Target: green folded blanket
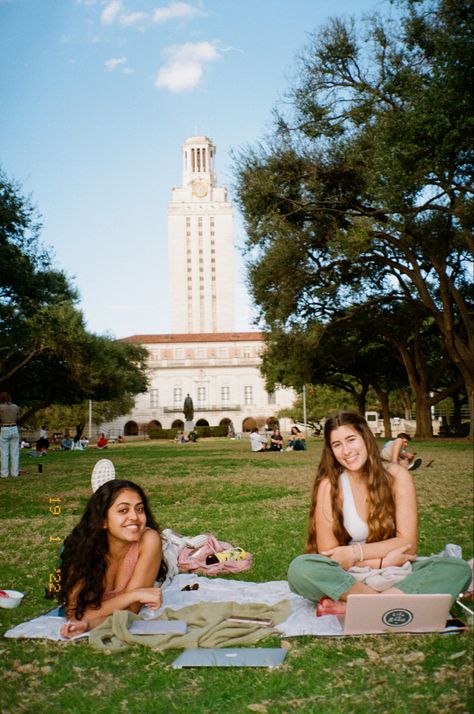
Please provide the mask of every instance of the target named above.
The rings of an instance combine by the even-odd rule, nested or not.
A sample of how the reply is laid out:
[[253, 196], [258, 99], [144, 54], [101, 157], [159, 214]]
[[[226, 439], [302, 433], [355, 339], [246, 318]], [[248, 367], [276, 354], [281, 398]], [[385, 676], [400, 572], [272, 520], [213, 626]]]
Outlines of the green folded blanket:
[[272, 627], [263, 627], [257, 624], [226, 622], [226, 618], [235, 617], [270, 618], [275, 626], [285, 621], [290, 616], [291, 606], [287, 599], [271, 606], [257, 603], [241, 604], [230, 602], [217, 603], [204, 602], [188, 606], [178, 610], [165, 609], [157, 620], [186, 620], [189, 630], [184, 634], [171, 633], [148, 635], [137, 635], [129, 632], [130, 624], [140, 617], [128, 611], [116, 611], [101, 624], [92, 630], [89, 635], [89, 641], [93, 647], [103, 650], [120, 651], [127, 649], [130, 645], [138, 644], [163, 650], [175, 648], [204, 648], [252, 645], [265, 637], [282, 634]]

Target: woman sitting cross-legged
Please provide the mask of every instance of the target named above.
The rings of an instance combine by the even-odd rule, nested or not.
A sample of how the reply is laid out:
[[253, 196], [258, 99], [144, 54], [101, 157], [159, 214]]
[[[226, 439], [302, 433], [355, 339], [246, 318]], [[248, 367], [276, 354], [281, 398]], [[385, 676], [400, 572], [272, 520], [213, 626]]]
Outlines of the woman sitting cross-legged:
[[350, 412], [339, 412], [327, 420], [324, 429], [324, 446], [317, 474], [314, 482], [306, 554], [297, 557], [289, 566], [288, 581], [292, 590], [318, 604], [317, 615], [344, 614], [345, 601], [350, 594], [376, 594], [375, 590], [364, 582], [358, 581], [350, 571], [353, 566], [368, 567], [377, 571], [390, 566], [404, 566], [412, 572], [400, 572], [402, 580], [385, 590], [385, 594], [449, 593], [454, 601], [469, 585], [472, 576], [468, 564], [457, 558], [433, 557], [416, 561], [418, 532], [415, 486], [410, 472], [399, 464], [382, 462], [375, 439], [364, 418], [358, 414]]
[[283, 445], [283, 436], [282, 436], [279, 428], [274, 428], [270, 436], [270, 442], [269, 451], [282, 451]]
[[302, 450], [306, 450], [305, 434], [295, 425], [291, 427], [291, 433], [289, 441], [288, 440], [287, 450], [293, 450], [297, 451]]
[[150, 510], [146, 496], [140, 486], [128, 480], [112, 480], [102, 484], [90, 499], [80, 522], [65, 540], [60, 571], [60, 592], [57, 597], [64, 605], [68, 621], [61, 629], [61, 636], [69, 638], [87, 631], [100, 624], [116, 610], [129, 610], [137, 614], [143, 604], [155, 609], [163, 603], [161, 589], [153, 587], [155, 580], [164, 576], [166, 569], [162, 560], [162, 546], [158, 526]]

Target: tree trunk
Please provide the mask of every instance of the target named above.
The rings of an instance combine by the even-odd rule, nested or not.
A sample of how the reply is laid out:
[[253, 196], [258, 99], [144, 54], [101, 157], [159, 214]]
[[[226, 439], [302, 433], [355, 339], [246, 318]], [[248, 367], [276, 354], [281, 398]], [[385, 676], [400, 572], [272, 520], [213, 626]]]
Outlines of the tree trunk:
[[474, 439], [474, 380], [470, 379], [472, 380], [466, 381], [466, 388], [469, 404], [469, 408], [470, 428], [469, 437], [472, 443]]
[[361, 415], [365, 417], [366, 405], [366, 398], [369, 386], [370, 385], [364, 385], [361, 390], [357, 395], [357, 400], [358, 410]]
[[431, 406], [429, 397], [423, 389], [418, 388], [415, 393], [416, 407], [416, 430], [415, 437], [420, 438], [431, 438], [433, 435], [431, 412]]
[[392, 435], [390, 413], [388, 393], [381, 389], [378, 385], [373, 383], [372, 385], [376, 393], [381, 405], [383, 414], [384, 428], [384, 434], [386, 439], [391, 439]]
[[412, 416], [412, 402], [411, 397], [407, 390], [402, 390], [401, 394], [404, 411], [404, 416], [405, 420], [411, 420]]
[[406, 370], [412, 392], [415, 398], [416, 418], [416, 432], [415, 436], [419, 438], [429, 438], [433, 436], [432, 424], [430, 407], [431, 405], [428, 392], [426, 375], [422, 357], [422, 352], [418, 337], [415, 337], [414, 344], [415, 357], [413, 358], [406, 345], [401, 342], [394, 340], [393, 341], [397, 348]]

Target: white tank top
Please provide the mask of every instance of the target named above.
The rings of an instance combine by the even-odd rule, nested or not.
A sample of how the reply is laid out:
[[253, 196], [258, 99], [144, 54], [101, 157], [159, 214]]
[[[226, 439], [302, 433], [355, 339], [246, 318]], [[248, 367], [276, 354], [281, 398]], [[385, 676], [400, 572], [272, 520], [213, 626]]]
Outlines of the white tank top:
[[348, 475], [344, 471], [339, 478], [339, 483], [342, 488], [343, 500], [343, 523], [345, 528], [351, 537], [351, 543], [365, 543], [368, 536], [368, 527], [366, 522], [362, 520], [357, 512], [355, 502]]

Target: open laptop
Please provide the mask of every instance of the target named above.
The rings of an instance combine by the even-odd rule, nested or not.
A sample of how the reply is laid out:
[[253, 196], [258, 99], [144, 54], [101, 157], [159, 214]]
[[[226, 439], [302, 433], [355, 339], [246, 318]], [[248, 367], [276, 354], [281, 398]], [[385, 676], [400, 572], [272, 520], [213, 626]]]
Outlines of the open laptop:
[[188, 649], [183, 652], [172, 664], [172, 668], [193, 667], [264, 667], [271, 668], [280, 666], [287, 654], [287, 650], [282, 648], [260, 648], [235, 647], [231, 648], [210, 648]]
[[413, 595], [383, 594], [372, 595], [360, 594], [348, 595], [345, 616], [340, 619], [345, 635], [400, 633], [416, 633], [441, 632], [445, 629], [451, 605], [451, 596], [447, 594], [417, 594]]

